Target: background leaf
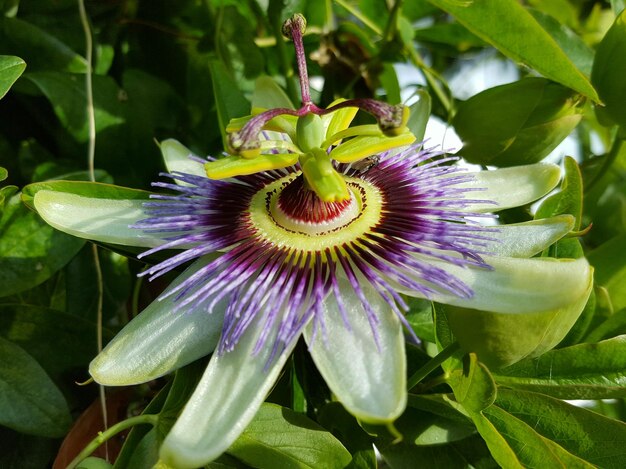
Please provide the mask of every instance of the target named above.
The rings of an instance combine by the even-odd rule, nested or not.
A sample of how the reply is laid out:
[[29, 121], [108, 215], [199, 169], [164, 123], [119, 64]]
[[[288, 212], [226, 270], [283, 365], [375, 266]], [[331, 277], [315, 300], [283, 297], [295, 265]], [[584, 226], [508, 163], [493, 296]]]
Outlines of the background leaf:
[[80, 250], [85, 241], [58, 232], [41, 220], [38, 215], [22, 205], [18, 196], [15, 196], [7, 202], [0, 218], [0, 282], [0, 297], [14, 294], [28, 289], [40, 284], [69, 262], [72, 257]]
[[21, 348], [5, 339], [0, 338], [0, 354], [3, 358], [0, 365], [0, 424], [21, 432], [33, 435], [51, 437], [58, 437], [63, 435], [69, 427], [71, 419], [65, 400], [60, 392], [36, 361]]
[[7, 93], [15, 81], [16, 81], [26, 68], [26, 63], [18, 57], [12, 56], [0, 56], [0, 100]]

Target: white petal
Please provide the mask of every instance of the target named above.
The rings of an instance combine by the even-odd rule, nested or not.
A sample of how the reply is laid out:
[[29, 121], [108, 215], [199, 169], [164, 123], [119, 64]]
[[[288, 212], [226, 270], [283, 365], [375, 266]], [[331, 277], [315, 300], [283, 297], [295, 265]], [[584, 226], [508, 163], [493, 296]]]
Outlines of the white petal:
[[[535, 258], [527, 259], [490, 257], [485, 255], [484, 259], [494, 270], [475, 268], [464, 268], [440, 261], [428, 261], [434, 265], [440, 267], [461, 280], [473, 290], [473, 296], [469, 298], [462, 298], [449, 294], [433, 294], [431, 300], [439, 302], [484, 311], [514, 314], [553, 310], [564, 307], [588, 292], [592, 279], [593, 270], [584, 258], [574, 260], [568, 259]], [[413, 293], [405, 291], [409, 296]]]
[[[175, 171], [198, 176], [206, 177], [206, 173], [204, 169], [204, 165], [189, 158], [194, 155], [192, 151], [176, 140], [172, 139], [166, 139], [159, 144], [167, 170], [171, 173]], [[189, 184], [177, 181], [178, 184], [183, 185], [189, 185]]]
[[560, 179], [560, 167], [550, 164], [534, 164], [508, 168], [504, 168], [488, 171], [482, 171], [474, 173], [474, 180], [467, 183], [460, 184], [454, 187], [466, 187], [480, 189], [468, 192], [465, 198], [491, 201], [495, 203], [485, 203], [481, 202], [468, 205], [464, 210], [471, 212], [492, 212], [528, 204], [542, 197], [555, 188]]
[[491, 232], [486, 235], [494, 240], [489, 242], [484, 250], [493, 255], [512, 257], [530, 257], [542, 251], [571, 231], [574, 227], [575, 219], [572, 215], [562, 215], [556, 217], [531, 221], [523, 223], [503, 225], [497, 227], [498, 232]]
[[[146, 382], [166, 374], [212, 352], [217, 344], [221, 330], [226, 302], [220, 302], [210, 314], [205, 311], [174, 311], [174, 295], [160, 300], [155, 300], [149, 306], [122, 329], [119, 333], [90, 364], [90, 373], [98, 383], [111, 386], [130, 385]], [[177, 278], [165, 291], [164, 295], [212, 260], [206, 257], [197, 261]]]
[[373, 310], [377, 312], [380, 323], [375, 326], [378, 336], [378, 348], [364, 308], [348, 282], [344, 281], [341, 285], [341, 293], [351, 330], [346, 328], [334, 297], [330, 295], [324, 303], [324, 319], [326, 327], [326, 342], [320, 329], [312, 341], [312, 324], [306, 327], [305, 334], [313, 360], [331, 390], [351, 414], [364, 421], [374, 423], [383, 423], [395, 420], [405, 410], [407, 397], [406, 384], [406, 364], [404, 338], [400, 322], [389, 306], [371, 287], [364, 292]]
[[128, 227], [146, 217], [142, 205], [148, 199], [109, 199], [93, 198], [70, 193], [45, 190], [36, 192], [34, 199], [35, 208], [39, 214], [48, 224], [61, 231], [85, 239], [129, 246], [146, 247], [153, 247], [163, 244], [162, 238], [163, 234], [145, 234], [141, 230]]
[[254, 321], [233, 351], [220, 355], [214, 354], [199, 384], [161, 447], [160, 457], [163, 462], [179, 469], [200, 467], [216, 458], [223, 453], [244, 430], [251, 421], [277, 379], [296, 342], [297, 338], [268, 365], [267, 360], [271, 353], [275, 331], [269, 335], [267, 345], [256, 356], [252, 355], [258, 338], [264, 327], [261, 321]]

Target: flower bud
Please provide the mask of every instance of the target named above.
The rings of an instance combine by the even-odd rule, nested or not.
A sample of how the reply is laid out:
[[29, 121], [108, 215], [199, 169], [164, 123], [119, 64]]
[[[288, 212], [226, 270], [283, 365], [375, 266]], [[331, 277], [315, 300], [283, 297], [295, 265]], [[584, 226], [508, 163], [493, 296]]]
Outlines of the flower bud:
[[577, 125], [582, 117], [581, 110], [578, 105], [582, 98], [573, 91], [543, 78], [527, 78], [516, 82], [488, 89], [472, 97], [460, 105], [452, 123], [465, 145], [458, 153], [470, 163], [500, 166], [512, 166], [535, 163], [547, 156]]
[[598, 46], [594, 61], [591, 78], [592, 82], [605, 106], [598, 106], [597, 110], [599, 121], [609, 124], [616, 124], [621, 127], [626, 128], [626, 83], [626, 11], [623, 11], [617, 18]]

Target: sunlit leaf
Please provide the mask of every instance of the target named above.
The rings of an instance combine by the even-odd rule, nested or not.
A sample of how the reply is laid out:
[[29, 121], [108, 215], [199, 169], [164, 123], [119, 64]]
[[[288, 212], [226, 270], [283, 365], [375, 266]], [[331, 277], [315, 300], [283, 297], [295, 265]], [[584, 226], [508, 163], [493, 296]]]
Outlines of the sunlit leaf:
[[262, 465], [278, 467], [309, 468], [313, 467], [342, 468], [351, 460], [351, 456], [339, 441], [308, 418], [289, 409], [272, 404], [263, 404], [250, 424], [242, 434], [229, 449], [229, 453], [253, 466]]
[[496, 382], [507, 386], [546, 394], [554, 397], [566, 399], [601, 399], [626, 397], [626, 336], [622, 335], [599, 343], [586, 343], [549, 351], [537, 358], [523, 361], [498, 371], [495, 376]]
[[13, 56], [0, 56], [0, 100], [6, 94], [13, 84], [23, 72], [26, 67], [26, 63], [21, 58]]
[[558, 45], [517, 0], [501, 0], [494, 2], [483, 0], [475, 0], [470, 3], [445, 0], [428, 0], [433, 4], [453, 15], [457, 20], [475, 34], [498, 49], [510, 58], [530, 66], [546, 77], [573, 89], [595, 101], [599, 101], [598, 95], [587, 78], [574, 65]]

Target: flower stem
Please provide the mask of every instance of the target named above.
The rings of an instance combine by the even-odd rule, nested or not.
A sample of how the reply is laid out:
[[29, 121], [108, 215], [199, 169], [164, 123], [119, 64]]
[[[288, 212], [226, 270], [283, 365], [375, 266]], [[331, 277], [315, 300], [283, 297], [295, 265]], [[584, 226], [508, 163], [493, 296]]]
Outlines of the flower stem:
[[446, 347], [438, 354], [412, 375], [408, 380], [407, 388], [411, 389], [442, 364], [446, 360], [460, 350], [460, 346], [457, 342], [453, 342]]
[[70, 463], [67, 467], [67, 469], [72, 469], [76, 468], [78, 464], [86, 458], [102, 444], [118, 433], [135, 425], [144, 424], [149, 424], [153, 426], [156, 426], [158, 422], [158, 415], [148, 414], [129, 418], [112, 426], [104, 432], [100, 432], [97, 437], [92, 440]]
[[308, 73], [306, 61], [306, 55], [303, 44], [303, 34], [306, 28], [306, 21], [302, 15], [296, 14], [291, 19], [287, 20], [283, 26], [283, 34], [290, 36], [294, 44], [296, 56], [301, 93], [302, 106], [306, 106], [312, 103], [310, 96]]

